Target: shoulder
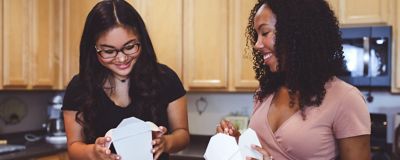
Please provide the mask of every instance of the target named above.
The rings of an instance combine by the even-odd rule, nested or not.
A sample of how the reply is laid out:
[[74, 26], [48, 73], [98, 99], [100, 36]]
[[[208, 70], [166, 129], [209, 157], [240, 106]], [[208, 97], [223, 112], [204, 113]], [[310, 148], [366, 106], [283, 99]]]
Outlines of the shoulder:
[[79, 75], [74, 75], [72, 79], [70, 81], [67, 86], [66, 91], [71, 90], [73, 90], [81, 88], [82, 84], [81, 79], [80, 80]]
[[159, 63], [158, 66], [159, 69], [162, 75], [171, 75], [169, 76], [173, 75], [177, 75], [175, 71], [166, 65], [164, 64]]
[[334, 99], [346, 100], [350, 100], [355, 98], [355, 99], [364, 101], [364, 98], [361, 92], [355, 87], [351, 85], [336, 77], [335, 77], [325, 85], [327, 96], [332, 96], [337, 97]]
[[161, 78], [163, 82], [167, 83], [171, 83], [172, 80], [172, 82], [176, 81], [180, 81], [179, 77], [175, 71], [166, 65], [159, 63], [158, 66], [160, 73], [160, 78]]
[[71, 80], [68, 85], [65, 91], [65, 93], [63, 101], [63, 105], [62, 109], [65, 110], [78, 110], [78, 107], [82, 102], [81, 96], [85, 94], [85, 89], [81, 86], [83, 86], [80, 79], [78, 75], [75, 75]]

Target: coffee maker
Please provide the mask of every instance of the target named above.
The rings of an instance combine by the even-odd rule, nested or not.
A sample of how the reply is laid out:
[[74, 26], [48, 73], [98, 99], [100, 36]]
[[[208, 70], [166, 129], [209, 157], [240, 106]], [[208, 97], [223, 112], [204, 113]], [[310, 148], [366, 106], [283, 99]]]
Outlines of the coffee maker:
[[44, 125], [47, 132], [46, 139], [46, 141], [50, 143], [59, 144], [66, 143], [66, 137], [63, 117], [61, 109], [64, 95], [64, 92], [59, 92], [61, 93], [56, 93], [54, 97], [52, 99], [47, 109], [48, 116], [46, 124]]

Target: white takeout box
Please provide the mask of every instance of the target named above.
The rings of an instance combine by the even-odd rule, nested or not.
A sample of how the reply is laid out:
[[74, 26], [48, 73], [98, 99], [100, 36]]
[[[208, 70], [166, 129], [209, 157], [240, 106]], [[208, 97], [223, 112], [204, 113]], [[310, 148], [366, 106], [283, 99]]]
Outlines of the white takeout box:
[[119, 155], [124, 159], [153, 160], [153, 153], [151, 152], [152, 148], [152, 131], [160, 131], [154, 123], [150, 122], [145, 122], [141, 120], [134, 117], [124, 119], [116, 128], [111, 129], [107, 132], [105, 136], [111, 137], [112, 141], [106, 144], [106, 147], [110, 147], [111, 143], [113, 143], [115, 149], [118, 155]]
[[243, 132], [239, 138], [239, 142], [237, 145], [235, 138], [231, 136], [225, 134], [219, 133], [211, 137], [210, 141], [205, 152], [204, 157], [207, 160], [243, 160], [247, 157], [252, 157], [257, 159], [262, 160], [263, 156], [262, 154], [252, 149], [251, 146], [252, 144], [256, 145], [261, 146], [255, 131], [250, 128]]

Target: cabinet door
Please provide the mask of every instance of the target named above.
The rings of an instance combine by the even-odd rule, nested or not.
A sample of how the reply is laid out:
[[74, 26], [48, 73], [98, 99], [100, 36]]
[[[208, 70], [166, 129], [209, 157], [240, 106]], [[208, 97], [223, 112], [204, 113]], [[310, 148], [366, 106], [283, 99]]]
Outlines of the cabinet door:
[[61, 24], [57, 21], [59, 0], [3, 0], [3, 8], [2, 12], [3, 16], [2, 35], [3, 39], [2, 44], [3, 44], [2, 53], [3, 57], [2, 62], [3, 79], [2, 86], [7, 89], [49, 89], [56, 88], [58, 83], [59, 65], [58, 60], [61, 53], [59, 49], [60, 41], [59, 36]]
[[3, 88], [23, 87], [21, 88], [27, 87], [29, 82], [28, 78], [28, 72], [29, 66], [28, 62], [30, 61], [29, 56], [29, 45], [30, 47], [29, 40], [29, 33], [30, 28], [29, 23], [31, 21], [29, 12], [31, 8], [29, 7], [31, 1], [27, 0], [3, 0], [3, 26], [2, 30], [3, 36], [3, 51], [2, 49], [3, 62], [2, 66], [3, 72]]
[[184, 20], [183, 33], [184, 39], [183, 43], [184, 57], [184, 79], [185, 87], [190, 90], [197, 88], [227, 88], [228, 62], [228, 0], [184, 0]]
[[230, 2], [230, 9], [229, 13], [230, 17], [230, 24], [229, 22], [231, 32], [230, 33], [230, 44], [229, 48], [230, 58], [229, 64], [230, 72], [230, 90], [236, 91], [241, 90], [246, 90], [253, 91], [258, 87], [258, 82], [255, 78], [255, 73], [253, 69], [252, 56], [250, 48], [246, 47], [246, 42], [247, 40], [245, 34], [251, 9], [252, 9], [256, 2], [257, 1], [251, 0], [235, 0]]
[[61, 48], [61, 22], [59, 17], [61, 16], [60, 8], [61, 0], [30, 0], [29, 2], [32, 7], [32, 13], [30, 14], [30, 18], [33, 22], [28, 26], [31, 28], [30, 33], [31, 39], [30, 46], [31, 44], [30, 59], [29, 58], [30, 65], [29, 69], [30, 79], [30, 86], [33, 88], [60, 88], [59, 84], [60, 75], [61, 71], [60, 68], [61, 64], [60, 59], [62, 51]]
[[149, 33], [158, 58], [159, 62], [165, 64], [171, 68], [177, 73], [180, 78], [182, 78], [182, 63], [183, 59], [182, 55], [183, 51], [182, 46], [183, 39], [182, 35], [183, 11], [183, 0], [144, 0], [139, 4], [131, 3], [140, 13], [145, 23]]
[[66, 152], [62, 152], [64, 153], [61, 153], [53, 155], [43, 157], [37, 158], [32, 159], [34, 160], [69, 160], [68, 154]]
[[388, 1], [390, 0], [339, 0], [339, 4], [338, 2], [339, 8], [339, 20], [341, 24], [350, 24], [371, 23], [388, 23], [388, 16], [390, 11], [390, 7]]
[[393, 39], [394, 51], [392, 54], [392, 65], [393, 63], [392, 70], [392, 84], [391, 91], [396, 93], [400, 93], [400, 47], [399, 43], [400, 39], [400, 5], [399, 1], [396, 5], [396, 9], [397, 7], [395, 14], [397, 15], [396, 18], [396, 22], [394, 26], [393, 27]]
[[0, 1], [0, 89], [3, 89], [3, 23], [4, 25], [3, 20], [3, 1]]
[[87, 16], [89, 12], [99, 0], [65, 0], [63, 5], [64, 13], [63, 20], [64, 18], [64, 29], [63, 27], [64, 32], [63, 36], [64, 44], [63, 42], [64, 47], [63, 54], [64, 54], [63, 59], [63, 87], [67, 86], [72, 77], [79, 72], [79, 47], [85, 21]]

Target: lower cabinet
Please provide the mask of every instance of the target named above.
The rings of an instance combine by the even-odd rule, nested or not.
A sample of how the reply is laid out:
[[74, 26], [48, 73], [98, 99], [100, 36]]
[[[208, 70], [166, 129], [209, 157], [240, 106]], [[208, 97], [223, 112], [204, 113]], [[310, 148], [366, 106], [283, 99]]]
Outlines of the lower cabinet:
[[36, 158], [30, 159], [33, 160], [69, 160], [67, 152], [64, 152], [56, 154], [43, 157]]

